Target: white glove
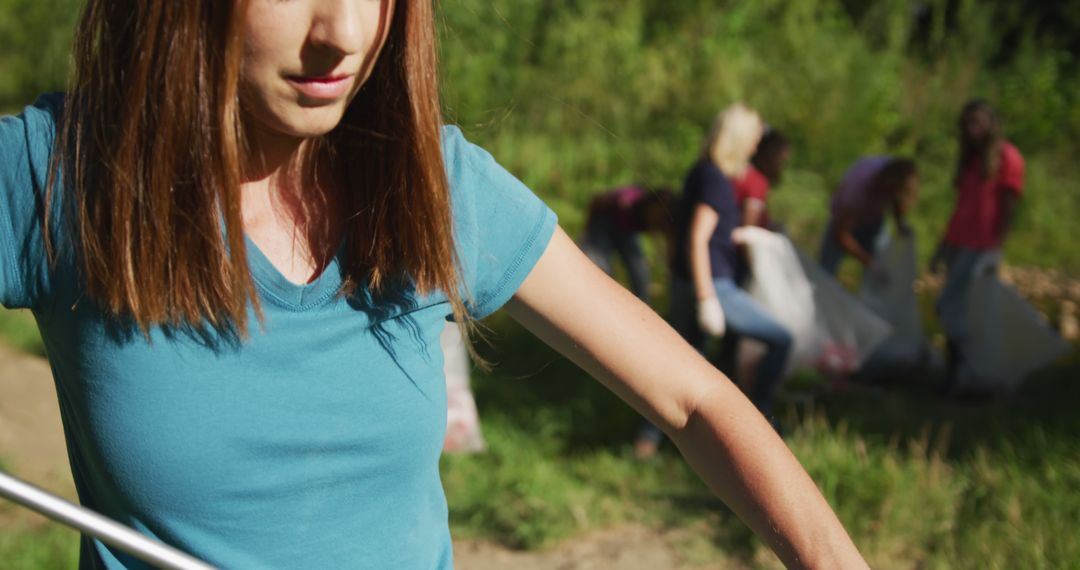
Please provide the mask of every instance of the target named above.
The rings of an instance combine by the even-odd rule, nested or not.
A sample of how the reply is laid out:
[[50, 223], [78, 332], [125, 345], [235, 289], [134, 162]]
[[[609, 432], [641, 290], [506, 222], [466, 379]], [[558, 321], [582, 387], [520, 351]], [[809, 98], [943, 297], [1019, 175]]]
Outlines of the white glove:
[[697, 308], [697, 321], [700, 328], [706, 333], [712, 336], [724, 336], [726, 325], [724, 313], [720, 303], [717, 297], [713, 296], [698, 301]]

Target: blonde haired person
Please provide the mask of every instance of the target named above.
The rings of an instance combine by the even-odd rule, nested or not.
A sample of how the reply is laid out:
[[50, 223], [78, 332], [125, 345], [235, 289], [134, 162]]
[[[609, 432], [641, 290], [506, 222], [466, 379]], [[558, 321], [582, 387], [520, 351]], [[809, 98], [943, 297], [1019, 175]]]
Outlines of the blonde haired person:
[[750, 167], [750, 160], [764, 132], [764, 125], [757, 112], [742, 103], [735, 103], [721, 111], [715, 118], [709, 133], [704, 142], [702, 154], [710, 159], [714, 165], [730, 179], [741, 178]]
[[[686, 177], [676, 227], [675, 253], [673, 257], [670, 318], [673, 326], [690, 344], [700, 351], [705, 350], [709, 337], [723, 336], [728, 332], [763, 342], [768, 348], [757, 369], [751, 400], [764, 416], [776, 423], [772, 416], [773, 397], [791, 349], [792, 337], [787, 330], [759, 307], [736, 283], [737, 246], [741, 216], [730, 179], [745, 172], [763, 131], [763, 125], [757, 113], [745, 105], [735, 104], [722, 111], [718, 116], [703, 148], [702, 156], [697, 160]], [[640, 457], [653, 454], [663, 434], [654, 426], [647, 423], [638, 436], [637, 450]]]
[[[792, 567], [865, 568], [865, 563], [824, 499], [787, 448], [742, 395], [650, 310], [591, 263], [557, 225], [553, 212], [458, 129], [440, 125], [433, 3], [389, 0], [87, 0], [74, 44], [74, 81], [68, 94], [44, 96], [20, 115], [0, 119], [0, 303], [33, 309], [53, 367], [75, 483], [83, 504], [221, 568], [337, 568], [450, 569], [453, 565], [446, 501], [438, 473], [447, 409], [439, 336], [447, 319], [480, 319], [506, 304], [511, 315], [668, 431], [707, 483]], [[80, 567], [117, 569], [145, 567], [110, 544], [83, 537]]]

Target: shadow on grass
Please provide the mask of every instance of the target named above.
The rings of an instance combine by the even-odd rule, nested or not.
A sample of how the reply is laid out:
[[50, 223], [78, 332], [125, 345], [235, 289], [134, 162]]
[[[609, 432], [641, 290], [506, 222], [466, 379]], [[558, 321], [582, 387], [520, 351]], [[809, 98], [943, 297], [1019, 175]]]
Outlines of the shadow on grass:
[[[1001, 472], [1027, 478], [1038, 487], [1045, 466], [1068, 459], [1080, 433], [1080, 382], [1080, 359], [1075, 354], [1057, 366], [1033, 377], [1013, 394], [981, 401], [961, 401], [939, 398], [930, 379], [896, 378], [870, 386], [858, 385], [842, 392], [813, 389], [811, 398], [780, 403], [781, 417], [794, 428], [801, 452], [814, 455], [815, 472], [839, 486], [849, 521], [870, 528], [899, 515], [920, 521], [920, 513], [890, 510], [888, 502], [930, 492], [907, 510], [925, 509], [943, 496], [940, 517], [957, 516], [965, 525], [991, 516], [998, 503], [983, 505], [977, 495], [990, 491], [978, 488], [980, 455], [1003, 467]], [[487, 323], [492, 327], [491, 346], [480, 346], [481, 353], [496, 365], [492, 372], [477, 374], [473, 384], [481, 414], [507, 418], [524, 434], [556, 434], [558, 449], [548, 450], [561, 461], [586, 460], [598, 453], [611, 453], [632, 465], [631, 443], [642, 421], [638, 415], [597, 382], [502, 315]], [[640, 503], [653, 523], [664, 529], [697, 528], [716, 548], [749, 562], [761, 546], [749, 529], [684, 468], [671, 445], [665, 445], [655, 468], [626, 466], [626, 475], [642, 478], [624, 500]], [[930, 524], [891, 523], [909, 531], [908, 544], [931, 555], [951, 556], [971, 552], [974, 547], [947, 531], [936, 547]], [[895, 490], [903, 478], [933, 477], [940, 460], [950, 474], [941, 482], [923, 481]], [[847, 454], [832, 465], [827, 455], [831, 440]], [[872, 467], [866, 467], [855, 455], [862, 445], [870, 448]], [[872, 530], [863, 530], [860, 535], [886, 541]], [[589, 477], [581, 485], [596, 485]], [[824, 428], [829, 434], [811, 432]]]
[[[994, 449], [1013, 444], [1015, 439], [1036, 430], [1067, 443], [1080, 435], [1080, 380], [1080, 357], [1075, 353], [1056, 366], [1032, 377], [1014, 393], [981, 400], [961, 400], [938, 397], [933, 381], [917, 378], [895, 378], [870, 386], [856, 385], [842, 392], [814, 391], [810, 403], [781, 402], [781, 415], [794, 423], [809, 413], [823, 413], [831, 425], [842, 424], [868, 438], [888, 441], [927, 437], [928, 429], [932, 438], [948, 445], [948, 455], [962, 454], [978, 445]], [[550, 418], [552, 412], [567, 419], [564, 429], [566, 453], [595, 450], [598, 446], [626, 446], [633, 438], [642, 421], [635, 412], [595, 380], [503, 315], [488, 323], [492, 327], [491, 344], [477, 347], [495, 366], [491, 372], [477, 374], [474, 388], [481, 413], [491, 409], [518, 419], [523, 427]]]

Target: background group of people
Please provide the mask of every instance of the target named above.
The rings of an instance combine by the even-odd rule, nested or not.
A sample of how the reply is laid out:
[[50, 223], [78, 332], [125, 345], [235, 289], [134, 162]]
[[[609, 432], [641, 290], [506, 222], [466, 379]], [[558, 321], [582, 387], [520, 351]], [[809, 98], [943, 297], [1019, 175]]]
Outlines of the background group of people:
[[[717, 360], [734, 377], [733, 357], [736, 340], [743, 337], [763, 343], [766, 352], [756, 365], [749, 395], [761, 412], [772, 419], [773, 400], [792, 346], [792, 335], [742, 287], [750, 270], [741, 247], [745, 241], [745, 228], [755, 226], [783, 233], [783, 227], [768, 214], [769, 192], [779, 183], [791, 146], [782, 132], [767, 128], [755, 110], [738, 103], [720, 112], [682, 186], [681, 196], [668, 189], [633, 185], [604, 192], [591, 200], [581, 248], [609, 274], [616, 256], [625, 264], [634, 294], [649, 303], [651, 272], [639, 238], [646, 233], [662, 237], [670, 279], [670, 323], [689, 342], [704, 353], [711, 337], [724, 337]], [[992, 269], [1010, 229], [1024, 185], [1024, 161], [1017, 148], [1005, 140], [994, 108], [978, 99], [964, 106], [959, 122], [959, 154], [954, 181], [957, 203], [931, 264], [933, 272], [945, 265], [946, 280], [937, 308], [947, 339], [947, 378], [942, 390], [955, 389], [957, 373], [964, 360], [966, 294], [976, 268]], [[891, 277], [878, 259], [888, 218], [893, 218], [896, 235], [909, 236], [912, 231], [907, 219], [917, 199], [920, 181], [916, 164], [910, 159], [888, 155], [861, 157], [850, 166], [832, 196], [829, 219], [817, 259], [824, 272], [835, 277], [844, 258], [850, 256], [863, 266], [863, 278], [885, 282]], [[647, 424], [638, 438], [639, 455], [653, 454], [662, 432]]]

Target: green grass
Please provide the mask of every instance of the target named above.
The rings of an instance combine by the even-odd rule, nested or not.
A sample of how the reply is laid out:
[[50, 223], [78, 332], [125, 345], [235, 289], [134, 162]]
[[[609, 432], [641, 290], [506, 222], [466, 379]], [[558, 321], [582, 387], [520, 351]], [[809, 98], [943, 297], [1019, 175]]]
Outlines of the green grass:
[[27, 311], [11, 311], [0, 308], [0, 341], [21, 351], [40, 356], [45, 356], [45, 349], [32, 315]]
[[0, 531], [0, 567], [23, 570], [57, 570], [78, 568], [79, 537], [75, 531], [52, 524], [45, 526], [20, 526], [12, 528], [5, 528]]
[[[955, 403], [938, 400], [925, 383], [892, 384], [843, 395], [818, 394], [814, 406], [788, 408], [789, 444], [817, 482], [875, 568], [1054, 568], [1080, 565], [1080, 538], [1064, 531], [1080, 519], [1080, 457], [1075, 452], [1080, 420], [1075, 413], [1080, 391], [1074, 380], [1080, 365], [1076, 360], [1032, 380], [1014, 397], [986, 403]], [[455, 534], [486, 537], [514, 547], [540, 548], [582, 532], [629, 522], [644, 522], [659, 529], [682, 529], [692, 538], [694, 558], [734, 557], [750, 565], [776, 566], [762, 544], [714, 498], [670, 449], [657, 461], [642, 463], [631, 458], [630, 442], [639, 421], [631, 411], [551, 352], [534, 346], [519, 332], [504, 332], [496, 359], [506, 363], [496, 374], [478, 377], [475, 387], [491, 452], [477, 457], [446, 457], [443, 471]]]

